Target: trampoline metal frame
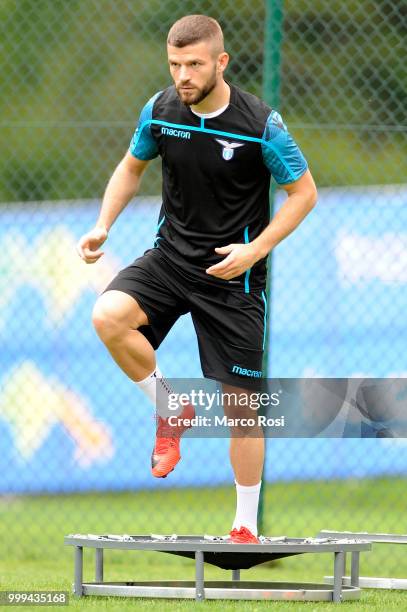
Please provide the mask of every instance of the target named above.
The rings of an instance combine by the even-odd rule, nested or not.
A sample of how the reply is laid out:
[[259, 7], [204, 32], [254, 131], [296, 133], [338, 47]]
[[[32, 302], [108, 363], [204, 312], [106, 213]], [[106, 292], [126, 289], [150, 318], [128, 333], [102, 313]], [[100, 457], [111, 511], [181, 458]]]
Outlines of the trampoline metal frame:
[[[321, 530], [317, 537], [357, 538], [371, 543], [384, 544], [407, 544], [407, 534], [396, 534], [376, 533], [360, 532]], [[392, 590], [407, 590], [407, 578], [394, 578], [378, 577], [360, 576], [357, 586], [369, 588]], [[325, 576], [323, 581], [327, 584], [333, 584], [334, 576]], [[352, 579], [348, 576], [343, 576], [343, 585], [347, 585], [352, 584]], [[358, 559], [354, 558], [356, 553], [352, 553], [351, 562], [352, 572], [354, 563], [358, 563]], [[356, 571], [359, 573], [359, 569]]]
[[[338, 603], [344, 600], [360, 598], [358, 564], [352, 562], [352, 573], [349, 586], [342, 583], [346, 564], [346, 553], [352, 553], [352, 559], [359, 558], [360, 552], [371, 550], [371, 542], [344, 539], [322, 538], [312, 538], [308, 539], [294, 538], [270, 538], [271, 543], [267, 543], [267, 538], [260, 544], [235, 544], [219, 539], [212, 541], [205, 540], [202, 536], [177, 536], [175, 540], [168, 536], [163, 540], [152, 539], [148, 536], [104, 536], [75, 534], [64, 537], [64, 544], [74, 547], [75, 566], [73, 591], [76, 596], [98, 595], [167, 598], [187, 598], [202, 602], [205, 598], [212, 599], [251, 599], [319, 601], [332, 601]], [[220, 553], [255, 553], [261, 555], [265, 553], [280, 555], [296, 555], [304, 553], [334, 553], [334, 565], [333, 588], [329, 588], [327, 584], [254, 582], [240, 581], [240, 569], [232, 569], [232, 578], [230, 582], [204, 580], [204, 570], [205, 552]], [[126, 582], [122, 583], [105, 583], [103, 549], [140, 550], [177, 553], [187, 552], [195, 557], [195, 581]], [[83, 548], [95, 548], [95, 582], [83, 582]]]

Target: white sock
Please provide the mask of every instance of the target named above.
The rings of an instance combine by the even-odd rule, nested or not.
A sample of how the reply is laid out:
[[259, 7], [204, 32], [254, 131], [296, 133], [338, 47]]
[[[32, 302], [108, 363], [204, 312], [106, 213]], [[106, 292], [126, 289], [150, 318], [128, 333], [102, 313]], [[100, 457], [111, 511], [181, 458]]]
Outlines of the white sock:
[[157, 365], [155, 370], [144, 379], [136, 382], [138, 386], [150, 400], [156, 409], [156, 385], [157, 379], [162, 378], [162, 374]]
[[[173, 393], [173, 391], [168, 382], [164, 377], [158, 366], [156, 366], [156, 369], [144, 379], [136, 382], [138, 386], [150, 400], [154, 407], [162, 416], [167, 415], [169, 402], [168, 396]], [[163, 408], [164, 415], [157, 407], [157, 388], [160, 384], [159, 392], [160, 404]], [[181, 410], [180, 406], [172, 413], [177, 415]]]
[[261, 480], [257, 485], [247, 486], [239, 485], [235, 480], [237, 498], [236, 505], [236, 513], [232, 528], [240, 529], [243, 526], [247, 528], [257, 537], [257, 516], [259, 500], [259, 496], [261, 487]]

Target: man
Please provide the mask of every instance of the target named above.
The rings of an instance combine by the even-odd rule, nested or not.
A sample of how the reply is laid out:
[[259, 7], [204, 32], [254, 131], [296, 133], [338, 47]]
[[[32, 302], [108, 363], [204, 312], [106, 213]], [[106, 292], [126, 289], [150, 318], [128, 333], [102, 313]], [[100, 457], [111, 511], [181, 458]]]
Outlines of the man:
[[[265, 341], [266, 298], [265, 291], [267, 254], [296, 228], [316, 203], [316, 188], [304, 157], [288, 132], [279, 114], [257, 98], [225, 81], [223, 77], [230, 56], [224, 51], [222, 30], [215, 20], [203, 15], [190, 15], [179, 20], [170, 29], [167, 44], [169, 66], [174, 85], [154, 95], [143, 108], [130, 148], [112, 175], [105, 193], [99, 218], [94, 229], [80, 239], [77, 250], [86, 263], [94, 263], [103, 254], [100, 248], [116, 218], [138, 190], [142, 175], [149, 161], [158, 155], [162, 157], [163, 199], [154, 246], [119, 273], [96, 303], [93, 315], [95, 329], [120, 367], [156, 405], [156, 383], [163, 394], [171, 392], [156, 363], [154, 352], [180, 315], [190, 311], [196, 331], [203, 375], [222, 382], [224, 392], [245, 388], [256, 378], [262, 376], [262, 359]], [[257, 512], [264, 456], [264, 440], [260, 428], [250, 435], [240, 432], [231, 438], [230, 455], [237, 491], [237, 507], [231, 535], [232, 542], [257, 542]], [[152, 460], [152, 474], [157, 477], [166, 477], [180, 459], [179, 445], [184, 419], [195, 415], [191, 405], [183, 409], [179, 427], [171, 427], [165, 418], [159, 418]], [[270, 173], [288, 194], [286, 201], [270, 223], [268, 201]], [[223, 406], [227, 415], [234, 415], [240, 410], [233, 403]]]

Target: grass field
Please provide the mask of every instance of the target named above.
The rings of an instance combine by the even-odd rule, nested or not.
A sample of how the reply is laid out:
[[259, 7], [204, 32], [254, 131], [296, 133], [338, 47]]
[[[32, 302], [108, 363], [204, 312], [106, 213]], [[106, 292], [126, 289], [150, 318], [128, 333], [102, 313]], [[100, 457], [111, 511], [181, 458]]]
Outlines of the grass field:
[[[229, 530], [230, 510], [233, 506], [233, 488], [212, 489], [193, 489], [110, 494], [100, 493], [79, 495], [0, 498], [0, 538], [1, 546], [0, 577], [1, 590], [71, 590], [73, 574], [73, 549], [63, 546], [63, 536], [69, 533], [173, 533], [225, 533]], [[277, 484], [267, 486], [264, 534], [270, 535], [307, 536], [316, 534], [321, 528], [405, 532], [405, 482], [401, 479], [386, 480]], [[194, 579], [194, 563], [190, 560], [158, 553], [105, 551], [105, 579], [120, 580]], [[332, 574], [332, 556], [307, 555], [279, 561], [242, 572], [242, 579], [320, 582], [325, 574]], [[400, 546], [376, 546], [372, 552], [361, 556], [361, 575], [407, 577], [407, 556]], [[190, 601], [167, 601], [87, 598], [78, 600], [71, 597], [70, 606], [76, 609], [130, 609], [187, 610], [197, 604]], [[407, 610], [407, 593], [400, 591], [382, 591], [365, 590], [360, 601], [341, 604], [354, 610]], [[262, 610], [271, 604], [266, 602], [207, 602], [203, 605], [212, 610]], [[274, 609], [289, 610], [320, 610], [332, 604], [280, 602], [272, 604]], [[204, 572], [207, 579], [227, 579], [231, 574], [207, 565]], [[93, 554], [85, 550], [85, 579], [93, 580]]]

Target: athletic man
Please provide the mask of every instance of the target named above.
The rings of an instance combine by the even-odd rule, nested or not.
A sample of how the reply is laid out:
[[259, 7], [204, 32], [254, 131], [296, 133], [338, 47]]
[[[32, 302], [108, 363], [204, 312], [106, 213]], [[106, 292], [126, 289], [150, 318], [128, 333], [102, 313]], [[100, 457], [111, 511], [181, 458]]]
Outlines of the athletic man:
[[[201, 15], [190, 15], [179, 20], [170, 29], [167, 44], [169, 66], [174, 85], [155, 94], [143, 108], [129, 149], [109, 180], [97, 225], [78, 242], [78, 252], [85, 262], [94, 263], [103, 254], [100, 248], [116, 218], [138, 190], [141, 177], [149, 161], [159, 155], [162, 159], [163, 199], [154, 245], [114, 279], [94, 306], [93, 321], [98, 334], [119, 366], [156, 405], [156, 383], [165, 394], [168, 384], [156, 364], [155, 351], [180, 315], [190, 311], [197, 335], [203, 376], [221, 381], [225, 393], [246, 387], [262, 374], [266, 304], [265, 287], [267, 254], [296, 228], [316, 203], [316, 188], [304, 157], [288, 132], [279, 114], [257, 98], [225, 81], [223, 77], [230, 56], [224, 51], [222, 30], [214, 19]], [[261, 429], [254, 434], [231, 436], [230, 456], [237, 489], [237, 507], [231, 535], [232, 542], [257, 542], [257, 512], [264, 456], [264, 441]], [[179, 442], [185, 427], [170, 427], [166, 419], [159, 417], [152, 462], [152, 474], [157, 477], [166, 477], [180, 459]], [[270, 224], [268, 197], [271, 174], [289, 196]], [[228, 416], [235, 415], [240, 409], [232, 403], [223, 407]], [[192, 406], [186, 406], [180, 417], [191, 417], [194, 413]]]

